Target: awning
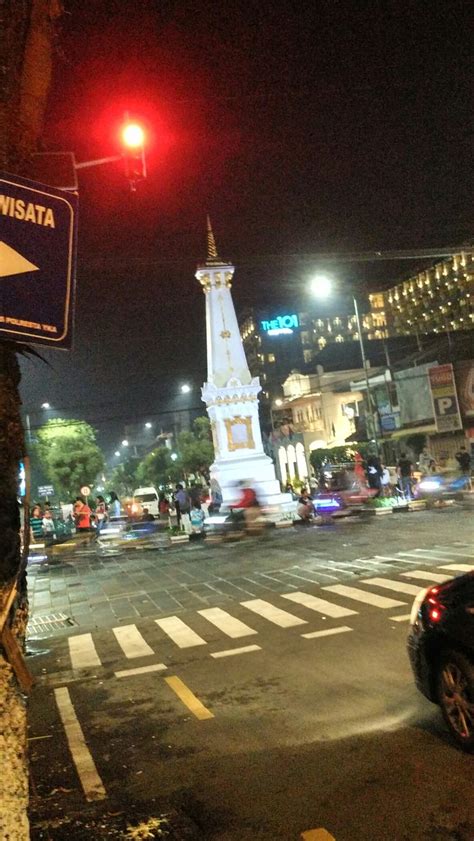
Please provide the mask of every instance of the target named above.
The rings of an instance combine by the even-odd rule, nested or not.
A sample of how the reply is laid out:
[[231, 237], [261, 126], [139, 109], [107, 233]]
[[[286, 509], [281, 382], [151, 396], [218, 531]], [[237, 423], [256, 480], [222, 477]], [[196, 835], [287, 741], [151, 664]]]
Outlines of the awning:
[[383, 436], [383, 440], [397, 439], [417, 434], [432, 434], [437, 432], [436, 427], [434, 424], [430, 425], [420, 426], [408, 428], [401, 428], [393, 431], [388, 435]]

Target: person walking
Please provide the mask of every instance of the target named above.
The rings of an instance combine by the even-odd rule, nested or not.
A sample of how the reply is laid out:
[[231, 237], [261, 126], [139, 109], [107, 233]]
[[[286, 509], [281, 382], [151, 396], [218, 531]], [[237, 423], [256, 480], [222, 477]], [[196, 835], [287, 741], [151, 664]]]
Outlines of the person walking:
[[96, 498], [95, 519], [97, 532], [99, 532], [104, 525], [107, 519], [107, 506], [104, 498], [102, 495], [98, 495]]
[[434, 472], [435, 461], [427, 446], [425, 446], [420, 454], [419, 459], [419, 468], [422, 475], [426, 475], [430, 473]]
[[465, 446], [461, 445], [458, 451], [455, 455], [455, 457], [458, 463], [461, 475], [462, 476], [466, 477], [468, 486], [470, 490], [472, 490], [471, 467], [471, 457]]
[[382, 476], [382, 466], [379, 457], [375, 454], [369, 454], [367, 458], [367, 476], [369, 488], [375, 490], [374, 498], [380, 495], [382, 488], [381, 478]]
[[90, 531], [91, 527], [91, 509], [79, 495], [74, 502], [74, 517], [76, 525], [76, 531], [81, 532]]
[[190, 501], [189, 496], [183, 485], [178, 483], [176, 486], [174, 497], [177, 519], [177, 526], [180, 527], [182, 521], [183, 515], [189, 515], [190, 509]]
[[40, 540], [44, 537], [43, 526], [43, 516], [40, 505], [35, 505], [32, 509], [29, 521], [33, 536], [34, 540]]
[[397, 465], [397, 473], [399, 477], [400, 487], [403, 495], [407, 500], [411, 500], [412, 496], [412, 479], [413, 465], [405, 452], [402, 452]]
[[121, 505], [118, 496], [113, 490], [110, 494], [110, 498], [108, 512], [109, 518], [110, 520], [119, 518], [121, 515]]

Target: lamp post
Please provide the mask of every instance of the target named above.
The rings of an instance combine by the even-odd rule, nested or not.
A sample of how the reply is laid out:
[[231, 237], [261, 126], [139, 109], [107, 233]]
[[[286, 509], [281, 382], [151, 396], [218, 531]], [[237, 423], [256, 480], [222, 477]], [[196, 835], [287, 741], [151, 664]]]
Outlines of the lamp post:
[[[362, 363], [364, 370], [369, 411], [372, 419], [373, 429], [373, 438], [377, 455], [379, 455], [379, 446], [376, 425], [374, 418], [374, 410], [375, 404], [373, 400], [368, 373], [364, 342], [358, 306], [356, 297], [353, 295], [352, 297], [361, 354]], [[311, 282], [311, 292], [316, 297], [323, 298], [327, 298], [330, 294], [332, 290], [332, 282], [330, 278], [324, 275], [316, 275]]]

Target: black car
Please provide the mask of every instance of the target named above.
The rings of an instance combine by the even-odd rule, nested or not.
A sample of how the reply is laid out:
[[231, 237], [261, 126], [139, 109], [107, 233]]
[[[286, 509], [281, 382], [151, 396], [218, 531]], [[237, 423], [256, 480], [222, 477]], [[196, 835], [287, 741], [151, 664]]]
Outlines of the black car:
[[474, 751], [474, 569], [473, 571], [422, 591], [415, 601], [412, 610], [408, 643], [408, 651], [417, 687], [428, 699], [440, 706], [447, 725], [458, 744], [467, 751]]

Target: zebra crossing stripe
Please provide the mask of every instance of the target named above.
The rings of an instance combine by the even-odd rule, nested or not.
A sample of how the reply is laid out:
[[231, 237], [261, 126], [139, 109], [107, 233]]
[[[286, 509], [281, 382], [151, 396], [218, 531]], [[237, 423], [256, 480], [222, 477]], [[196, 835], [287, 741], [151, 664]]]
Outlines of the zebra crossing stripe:
[[243, 606], [282, 628], [292, 627], [303, 624], [307, 624], [307, 620], [301, 619], [286, 611], [279, 608], [264, 600], [259, 599], [255, 599], [239, 603]]
[[428, 581], [432, 583], [441, 583], [449, 579], [452, 576], [441, 575], [443, 574], [429, 572], [424, 570], [411, 570], [400, 574], [403, 576], [409, 578], [418, 579]]
[[401, 553], [414, 560], [423, 562], [430, 561], [439, 561], [446, 562], [449, 558], [446, 553], [440, 552], [436, 552], [428, 550], [416, 550], [416, 552], [405, 553]]
[[251, 628], [225, 611], [219, 608], [206, 608], [197, 612], [225, 634], [232, 638], [239, 638], [245, 636], [257, 634], [257, 631]]
[[304, 592], [293, 592], [286, 594], [282, 594], [282, 597], [304, 606], [305, 607], [332, 618], [340, 618], [346, 616], [357, 614], [357, 611], [334, 604], [325, 600]]
[[376, 578], [364, 579], [363, 578], [362, 583], [385, 588], [397, 592], [404, 593], [417, 596], [422, 588], [405, 582], [398, 582], [400, 581], [374, 577]]
[[391, 621], [400, 622], [405, 622], [410, 620], [411, 616], [411, 614], [404, 614], [402, 615], [389, 617]]
[[179, 648], [185, 648], [203, 645], [207, 645], [206, 641], [195, 632], [178, 617], [172, 616], [161, 619], [155, 619], [156, 624], [177, 644]]
[[68, 638], [68, 644], [71, 663], [73, 669], [94, 668], [101, 665], [101, 661], [96, 650], [91, 633], [73, 636]]
[[131, 624], [114, 628], [112, 630], [120, 646], [126, 657], [130, 659], [140, 657], [149, 656], [155, 653], [145, 640], [135, 625]]
[[354, 630], [347, 626], [340, 626], [340, 627], [301, 634], [302, 637], [306, 639], [310, 639], [329, 636], [336, 635]]
[[464, 572], [470, 572], [474, 570], [474, 564], [446, 564], [444, 565], [439, 565], [439, 569], [451, 570], [455, 571]]
[[387, 609], [397, 607], [407, 603], [388, 598], [385, 596], [381, 596], [352, 587], [344, 585], [330, 585], [322, 588], [327, 591], [376, 607], [383, 609]]
[[436, 546], [433, 550], [425, 550], [427, 551], [431, 551], [437, 554], [443, 554], [449, 556], [454, 556], [455, 559], [459, 557], [465, 557], [472, 558], [474, 553], [472, 549], [467, 551], [458, 551], [459, 547], [456, 550], [445, 547], [440, 546]]

